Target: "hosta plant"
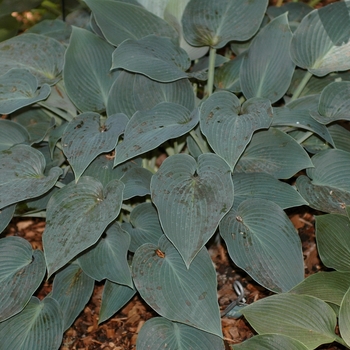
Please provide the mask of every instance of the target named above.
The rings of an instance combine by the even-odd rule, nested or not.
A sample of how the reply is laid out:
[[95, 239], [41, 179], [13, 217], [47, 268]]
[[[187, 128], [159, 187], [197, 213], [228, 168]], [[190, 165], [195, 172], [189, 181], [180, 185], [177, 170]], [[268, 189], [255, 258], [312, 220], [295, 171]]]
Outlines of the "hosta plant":
[[[137, 349], [224, 349], [215, 269], [207, 249], [209, 240], [215, 235], [214, 245], [222, 238], [233, 263], [274, 294], [239, 310], [258, 334], [232, 349], [313, 349], [324, 343], [339, 342], [350, 349], [350, 134], [348, 127], [350, 102], [350, 1], [337, 2], [316, 11], [302, 3], [289, 3], [281, 7], [268, 7], [268, 0], [124, 0], [84, 0], [91, 13], [88, 24], [78, 20], [73, 27], [59, 20], [42, 22], [24, 33], [0, 43], [0, 172], [0, 230], [4, 231], [14, 216], [41, 217], [46, 219], [42, 250], [36, 250], [23, 238], [3, 235], [0, 240], [0, 349], [46, 350], [59, 348], [64, 334], [90, 299], [96, 280], [105, 283], [98, 322], [105, 322], [137, 293], [159, 315], [146, 322], [138, 335]], [[284, 210], [305, 205], [317, 210], [316, 237], [320, 258], [331, 271], [317, 273], [305, 279], [301, 240]], [[41, 301], [35, 296], [44, 279], [52, 282], [52, 292]]]

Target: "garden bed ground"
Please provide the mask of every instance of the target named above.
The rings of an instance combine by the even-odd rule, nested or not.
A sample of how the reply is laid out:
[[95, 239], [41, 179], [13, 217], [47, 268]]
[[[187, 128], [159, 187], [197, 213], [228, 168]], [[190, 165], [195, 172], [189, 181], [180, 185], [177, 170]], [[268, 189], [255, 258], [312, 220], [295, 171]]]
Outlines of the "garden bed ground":
[[[143, 300], [136, 295], [126, 306], [105, 323], [98, 325], [98, 318], [103, 287], [103, 283], [97, 283], [92, 298], [70, 329], [64, 335], [63, 342], [60, 350], [90, 350], [94, 349], [115, 350], [130, 350], [136, 348], [137, 334], [145, 322], [156, 314]], [[235, 280], [239, 280], [243, 284], [246, 294], [247, 304], [272, 294], [261, 287], [241, 270], [236, 268], [228, 257], [226, 247], [222, 244], [217, 244], [213, 242], [208, 245], [209, 250], [217, 271], [218, 289], [218, 299], [222, 311], [236, 296], [232, 285]], [[314, 217], [306, 207], [299, 208], [297, 212], [290, 212], [289, 216], [298, 231], [302, 241], [305, 265], [305, 272], [306, 276], [321, 270], [325, 270], [319, 259], [316, 248], [314, 228]], [[45, 227], [45, 222], [39, 219], [15, 219], [10, 225], [5, 234], [10, 235], [16, 235], [27, 239], [32, 245], [34, 249], [42, 249], [41, 237]], [[243, 318], [237, 320], [224, 317], [221, 322], [227, 350], [231, 344], [239, 343], [252, 336], [254, 332]], [[36, 295], [41, 299], [49, 293], [51, 289], [50, 281], [44, 283]], [[346, 348], [336, 344], [326, 345], [317, 349], [340, 350]]]

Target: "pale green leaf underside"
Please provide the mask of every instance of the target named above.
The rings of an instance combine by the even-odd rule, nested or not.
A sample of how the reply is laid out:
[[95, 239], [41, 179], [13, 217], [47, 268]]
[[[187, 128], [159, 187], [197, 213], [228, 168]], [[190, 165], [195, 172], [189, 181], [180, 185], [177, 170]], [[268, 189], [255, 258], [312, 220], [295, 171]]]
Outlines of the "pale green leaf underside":
[[271, 334], [258, 335], [248, 339], [241, 343], [234, 346], [234, 350], [251, 350], [255, 349], [264, 350], [279, 350], [283, 349], [294, 350], [309, 350], [306, 346], [297, 340], [285, 335], [279, 334], [275, 334], [271, 333]]
[[255, 280], [266, 288], [276, 292], [284, 292], [289, 290], [304, 279], [304, 269], [302, 252], [300, 239], [292, 223], [282, 209], [276, 203], [262, 199], [255, 198], [246, 200], [240, 204], [237, 210], [233, 209], [226, 215], [220, 223], [220, 234], [224, 239], [228, 248], [229, 254], [234, 263], [243, 269]]
[[156, 350], [160, 350], [168, 347], [169, 349], [186, 350], [190, 349], [193, 350], [224, 350], [225, 347], [222, 339], [214, 335], [180, 323], [173, 322], [161, 317], [154, 317], [146, 322], [142, 327], [138, 337], [136, 346], [138, 350], [145, 350], [149, 349]]
[[46, 163], [43, 154], [39, 151], [29, 146], [23, 145], [15, 145], [10, 149], [0, 152], [0, 208], [25, 200], [39, 196], [50, 190], [55, 184], [62, 171], [60, 168], [56, 167], [50, 169], [48, 176], [43, 175]]
[[130, 235], [122, 229], [118, 223], [114, 223], [105, 231], [105, 235], [99, 240], [97, 244], [82, 254], [78, 260], [81, 267], [86, 274], [95, 280], [100, 281], [104, 279], [108, 279], [112, 282], [126, 285], [130, 287], [133, 287], [129, 265], [127, 259], [127, 255], [130, 242]]
[[350, 283], [350, 272], [344, 272], [334, 271], [328, 272], [320, 271], [319, 273], [313, 274], [309, 276], [289, 292], [296, 294], [301, 294], [310, 295], [318, 298], [326, 302], [332, 303], [340, 306], [342, 300], [349, 287]]
[[313, 349], [322, 344], [334, 342], [335, 338], [336, 315], [329, 305], [319, 299], [310, 296], [302, 295], [297, 295], [289, 294], [277, 294], [258, 301], [244, 308], [242, 312], [248, 321], [259, 334], [276, 333], [292, 337], [304, 344], [309, 349]]
[[0, 43], [0, 76], [4, 74], [13, 68], [26, 69], [30, 71], [37, 79], [39, 86], [40, 86], [46, 83], [52, 85], [58, 81], [63, 67], [64, 54], [65, 50], [64, 46], [54, 39], [41, 35], [30, 33], [25, 33]]
[[158, 245], [149, 244], [144, 244], [136, 251], [133, 259], [132, 270], [135, 285], [141, 296], [156, 312], [170, 320], [186, 324], [196, 328], [221, 337], [222, 336], [219, 309], [217, 301], [216, 288], [216, 275], [212, 262], [206, 249], [204, 248], [199, 252], [192, 262], [191, 266], [187, 268], [178, 252], [166, 237], [162, 236], [159, 241]]
[[87, 276], [82, 270], [79, 265], [75, 263], [76, 264], [70, 264], [59, 272], [57, 274], [54, 279], [51, 297], [58, 301], [61, 310], [63, 314], [63, 329], [66, 330], [71, 326], [76, 318], [81, 312], [89, 300], [92, 294], [94, 286], [94, 280]]
[[0, 329], [1, 349], [31, 350], [38, 350], [38, 344], [40, 344], [40, 349], [58, 350], [61, 344], [63, 333], [63, 325], [62, 318], [63, 316], [58, 303], [54, 298], [47, 297], [41, 301], [37, 297], [32, 297], [30, 301], [22, 312], [7, 320], [0, 323]]
[[93, 13], [98, 26], [107, 40], [114, 45], [117, 46], [125, 40], [128, 39], [132, 39], [136, 40], [152, 34], [154, 35], [168, 37], [176, 39], [178, 35], [175, 29], [170, 26], [167, 22], [138, 5], [122, 1], [108, 0], [85, 0], [86, 4], [89, 6]]
[[232, 93], [223, 91], [212, 94], [201, 106], [200, 113], [200, 127], [208, 142], [215, 152], [217, 154], [224, 158], [232, 170], [236, 163], [250, 141], [255, 130], [266, 129], [270, 126], [272, 119], [272, 110], [270, 102], [264, 99], [250, 99], [241, 107], [238, 98]]
[[286, 92], [290, 84], [294, 71], [295, 65], [290, 57], [289, 50], [292, 34], [289, 27], [287, 13], [286, 13], [273, 20], [262, 29], [259, 32], [253, 40], [249, 48], [244, 55], [240, 71], [240, 82], [243, 94], [248, 99], [254, 97], [259, 97], [268, 99], [273, 103], [279, 100]]
[[244, 41], [252, 37], [257, 31], [261, 23], [268, 4], [268, 0], [260, 0], [246, 1], [238, 0], [222, 1], [200, 0], [190, 0], [184, 12], [182, 19], [182, 24], [185, 38], [187, 42], [194, 46], [210, 46], [214, 48], [220, 48], [226, 45], [226, 43], [233, 40]]
[[30, 73], [28, 69], [11, 69], [10, 71], [0, 77], [0, 114], [9, 114], [21, 108], [45, 99], [49, 96], [51, 89], [49, 85], [45, 83], [38, 91], [38, 85], [36, 77]]
[[123, 69], [135, 73], [143, 74], [156, 81], [163, 82], [172, 82], [180, 79], [187, 78], [186, 70], [190, 67], [191, 62], [185, 51], [176, 45], [168, 38], [159, 37], [151, 35], [137, 41], [129, 39], [120, 44], [117, 49], [113, 52], [112, 59], [112, 65], [111, 69]]
[[308, 69], [310, 73], [319, 76], [324, 76], [331, 72], [347, 70], [350, 68], [350, 62], [347, 57], [350, 51], [350, 18], [349, 14], [350, 10], [350, 3], [347, 1], [331, 4], [318, 10], [314, 10], [304, 17], [294, 34], [292, 39], [290, 51], [291, 57], [295, 64], [302, 68]]
[[44, 257], [42, 252], [38, 250], [33, 251], [31, 245], [25, 240], [19, 237], [8, 237], [0, 239], [0, 320], [1, 322], [20, 312], [25, 306], [34, 292], [38, 288], [44, 277], [46, 271]]
[[43, 242], [46, 261], [49, 276], [62, 267], [78, 254], [96, 243], [108, 225], [118, 216], [121, 206], [123, 195], [124, 184], [118, 180], [113, 180], [103, 188], [102, 184], [93, 178], [84, 176], [80, 178], [77, 184], [73, 182], [56, 192], [51, 198], [47, 207], [47, 214], [46, 227], [43, 236]]
[[162, 227], [166, 235], [178, 250], [188, 267], [196, 255], [213, 235], [221, 219], [229, 210], [233, 203], [233, 186], [229, 168], [223, 159], [214, 154], [204, 154], [198, 157], [198, 163], [190, 155], [178, 154], [166, 159], [152, 179], [151, 184], [152, 201], [156, 205]]

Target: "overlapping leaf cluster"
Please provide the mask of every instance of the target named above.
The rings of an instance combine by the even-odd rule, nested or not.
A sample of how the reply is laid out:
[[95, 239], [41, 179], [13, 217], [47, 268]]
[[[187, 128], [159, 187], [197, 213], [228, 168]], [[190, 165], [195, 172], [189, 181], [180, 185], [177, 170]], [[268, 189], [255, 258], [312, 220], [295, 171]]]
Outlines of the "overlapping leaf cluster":
[[[46, 217], [42, 253], [20, 237], [1, 237], [0, 242], [0, 349], [59, 349], [64, 331], [70, 327], [91, 296], [95, 281], [105, 281], [99, 320], [106, 321], [137, 293], [161, 316], [146, 322], [138, 337], [137, 349], [224, 349], [216, 287], [216, 274], [206, 244], [218, 231], [225, 242], [230, 259], [260, 284], [276, 294], [246, 307], [241, 311], [259, 335], [238, 345], [233, 349], [315, 349], [319, 344], [337, 341], [350, 348], [350, 209], [350, 133], [347, 127], [350, 92], [350, 1], [338, 2], [318, 10], [293, 2], [281, 7], [268, 7], [268, 0], [158, 0], [84, 0], [92, 14], [86, 26], [70, 26], [58, 20], [41, 23], [27, 32], [0, 43], [0, 113], [6, 115], [0, 122], [0, 231], [4, 230], [15, 215]], [[323, 263], [334, 271], [315, 274], [305, 279], [300, 239], [284, 209], [306, 205], [325, 214], [316, 217], [317, 247]], [[52, 294], [41, 300], [33, 296], [45, 277], [53, 280]], [[334, 332], [338, 321], [341, 338]]]

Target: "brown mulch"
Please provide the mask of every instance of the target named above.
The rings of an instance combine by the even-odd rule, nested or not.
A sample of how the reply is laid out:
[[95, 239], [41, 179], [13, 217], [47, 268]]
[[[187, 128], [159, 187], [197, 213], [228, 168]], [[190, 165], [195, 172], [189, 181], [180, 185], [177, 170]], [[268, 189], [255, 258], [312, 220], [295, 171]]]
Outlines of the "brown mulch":
[[[60, 350], [91, 350], [95, 349], [116, 350], [136, 350], [137, 335], [144, 323], [149, 319], [157, 315], [137, 294], [124, 308], [107, 321], [98, 326], [98, 318], [103, 287], [103, 283], [97, 283], [92, 298], [71, 327], [65, 332]], [[217, 271], [218, 289], [218, 298], [221, 311], [236, 297], [232, 284], [235, 280], [239, 280], [244, 287], [248, 304], [272, 294], [256, 283], [243, 271], [235, 267], [229, 259], [225, 245], [213, 243], [209, 244], [208, 248]], [[293, 213], [289, 213], [289, 217], [298, 231], [302, 241], [306, 276], [324, 269], [318, 257], [315, 240], [314, 223], [314, 217], [306, 206]], [[45, 222], [40, 219], [14, 219], [4, 234], [9, 235], [16, 235], [27, 239], [32, 245], [34, 249], [42, 249], [41, 237], [45, 227]], [[254, 331], [244, 319], [232, 319], [224, 317], [222, 321], [222, 326], [224, 338], [227, 349], [230, 349], [229, 345], [237, 344], [254, 335]], [[51, 284], [45, 281], [36, 295], [42, 299], [51, 291]], [[335, 343], [320, 347], [317, 349], [340, 350], [345, 348]]]

